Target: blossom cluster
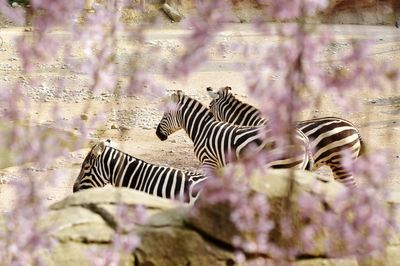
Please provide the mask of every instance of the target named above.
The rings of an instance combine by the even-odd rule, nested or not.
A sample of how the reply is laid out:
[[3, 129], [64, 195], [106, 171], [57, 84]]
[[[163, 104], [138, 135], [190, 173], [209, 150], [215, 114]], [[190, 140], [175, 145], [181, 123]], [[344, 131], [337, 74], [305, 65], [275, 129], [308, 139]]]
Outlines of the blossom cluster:
[[24, 72], [28, 73], [35, 69], [35, 63], [49, 61], [55, 57], [60, 47], [60, 42], [52, 36], [48, 34], [58, 26], [65, 26], [73, 24], [83, 7], [83, 0], [75, 0], [69, 1], [63, 0], [59, 1], [45, 0], [32, 0], [29, 8], [26, 13], [20, 13], [21, 16], [26, 14], [26, 20], [32, 24], [33, 30], [32, 36], [21, 36], [16, 41], [17, 49], [21, 58]]
[[120, 23], [120, 12], [118, 12], [121, 5], [121, 2], [117, 0], [109, 1], [104, 5], [95, 5], [94, 7], [95, 13], [88, 13], [83, 24], [75, 27], [74, 32], [75, 39], [80, 40], [83, 47], [82, 47], [86, 60], [77, 66], [89, 77], [90, 81], [91, 91], [93, 92], [101, 90], [113, 90], [117, 81], [115, 58], [117, 42], [117, 34], [122, 30], [122, 23]]
[[13, 187], [15, 195], [18, 195], [17, 204], [11, 211], [3, 215], [3, 219], [0, 231], [0, 256], [4, 265], [46, 265], [42, 255], [43, 250], [51, 250], [57, 243], [50, 237], [51, 227], [43, 226], [40, 221], [46, 211], [44, 198], [39, 196], [43, 194], [44, 187], [50, 183], [46, 182], [37, 182], [31, 174], [21, 172], [21, 176], [29, 176], [28, 180], [16, 180], [9, 184]]
[[184, 38], [183, 42], [186, 49], [178, 58], [172, 66], [166, 66], [165, 71], [166, 75], [174, 79], [188, 76], [192, 72], [196, 70], [208, 58], [207, 51], [208, 44], [213, 40], [217, 33], [223, 29], [225, 23], [229, 22], [231, 18], [230, 13], [230, 7], [228, 1], [224, 0], [206, 0], [204, 1], [196, 1], [196, 13], [188, 18], [186, 21], [187, 26], [190, 30], [190, 34]]
[[[315, 95], [330, 93], [338, 96], [343, 106], [354, 106], [353, 102], [345, 101], [346, 92], [358, 87], [369, 85], [374, 88], [380, 88], [384, 78], [397, 83], [400, 75], [398, 71], [385, 64], [378, 66], [368, 55], [368, 44], [355, 42], [348, 54], [323, 63], [320, 59], [333, 38], [303, 23], [304, 16], [311, 16], [329, 5], [327, 0], [259, 0], [267, 15], [282, 21], [289, 20], [297, 23], [278, 24], [272, 27], [263, 20], [256, 20], [255, 28], [266, 36], [274, 32], [281, 40], [278, 45], [258, 48], [257, 60], [250, 60], [245, 76], [249, 92], [260, 104], [262, 114], [267, 117], [274, 135], [291, 138], [298, 113], [316, 103]], [[343, 154], [343, 162], [350, 171], [365, 182], [356, 190], [347, 190], [334, 201], [336, 205], [326, 208], [324, 195], [306, 194], [300, 196], [295, 206], [309, 223], [299, 234], [304, 248], [312, 250], [319, 235], [327, 232], [331, 237], [325, 243], [331, 257], [352, 255], [363, 256], [380, 250], [387, 241], [389, 228], [394, 226], [393, 215], [381, 203], [385, 198], [383, 186], [387, 170], [387, 163], [383, 154], [377, 153], [362, 157], [354, 163], [349, 154]], [[86, 14], [80, 27], [76, 23], [83, 6], [83, 0], [31, 0], [31, 10], [11, 9], [4, 1], [0, 1], [0, 12], [23, 24], [26, 18], [31, 19], [33, 30], [31, 37], [21, 37], [16, 43], [25, 74], [31, 72], [37, 62], [43, 62], [52, 58], [58, 53], [61, 46], [60, 39], [49, 33], [59, 26], [73, 26], [75, 34], [82, 41], [83, 51], [88, 61], [80, 65], [91, 81], [90, 91], [116, 89], [119, 78], [115, 63], [116, 59], [119, 34], [122, 30], [119, 11], [126, 1], [114, 0], [95, 6], [95, 14]], [[228, 166], [222, 175], [212, 173], [201, 195], [209, 205], [227, 201], [233, 207], [230, 218], [239, 230], [252, 237], [233, 236], [232, 241], [237, 251], [238, 262], [246, 261], [246, 254], [268, 253], [277, 264], [291, 262], [301, 251], [292, 245], [277, 245], [270, 237], [271, 231], [279, 228], [288, 244], [296, 235], [292, 220], [283, 215], [272, 220], [270, 216], [270, 204], [264, 195], [252, 191], [247, 178], [239, 178], [234, 166]], [[52, 178], [43, 183], [30, 174], [21, 172], [21, 176], [28, 176], [30, 180], [14, 184], [19, 199], [14, 209], [4, 216], [5, 225], [0, 231], [0, 255], [10, 265], [41, 265], [38, 250], [51, 248], [54, 244], [47, 235], [51, 228], [40, 227], [38, 222], [45, 211], [42, 189]], [[2, 90], [0, 94], [0, 124], [12, 124], [11, 129], [0, 135], [0, 145], [13, 152], [14, 163], [18, 164], [35, 159], [42, 166], [49, 165], [54, 158], [65, 154], [64, 141], [70, 141], [24, 125], [29, 121], [29, 104], [20, 85], [11, 90]], [[186, 22], [191, 32], [183, 40], [185, 49], [171, 66], [165, 66], [164, 74], [171, 79], [186, 77], [208, 59], [207, 48], [221, 29], [231, 20], [229, 2], [222, 0], [197, 1], [197, 13], [188, 17]], [[118, 226], [110, 248], [90, 250], [90, 257], [94, 265], [117, 265], [124, 255], [129, 255], [140, 243], [139, 237], [132, 233], [132, 223], [143, 223], [145, 215], [141, 207], [130, 210], [120, 206], [117, 211]], [[160, 95], [165, 89], [157, 84], [148, 73], [136, 65], [129, 77], [129, 84], [122, 92], [130, 95], [148, 93]], [[239, 163], [243, 170], [243, 176], [249, 176], [265, 164], [265, 156], [247, 156]], [[143, 32], [145, 27], [130, 28], [132, 38], [141, 46], [145, 38]], [[71, 122], [71, 127], [79, 127], [80, 132], [87, 133], [87, 126], [77, 119]], [[86, 138], [84, 133], [75, 143], [80, 146]], [[59, 121], [58, 113], [55, 107], [53, 114], [54, 121]], [[140, 46], [132, 56], [139, 56], [142, 51]], [[140, 1], [143, 10], [145, 1]], [[243, 51], [252, 50], [247, 47]]]
[[300, 211], [304, 218], [310, 222], [302, 232], [301, 237], [308, 248], [312, 248], [312, 243], [315, 243], [319, 236], [324, 235], [328, 235], [325, 239], [324, 245], [326, 246], [330, 257], [341, 257], [355, 255], [359, 258], [369, 259], [371, 255], [382, 254], [383, 250], [391, 235], [390, 230], [396, 229], [395, 213], [396, 209], [392, 209], [386, 204], [387, 194], [384, 185], [387, 175], [386, 156], [380, 152], [376, 156], [370, 155], [360, 158], [355, 163], [351, 164], [346, 161], [349, 168], [358, 179], [365, 181], [355, 190], [347, 189], [333, 199], [334, 204], [325, 207], [324, 202], [326, 202], [325, 195], [317, 194], [307, 194], [301, 195], [298, 201], [298, 206]]
[[[341, 100], [341, 106], [350, 109], [356, 106], [347, 92], [362, 86], [380, 90], [385, 79], [396, 83], [399, 73], [385, 64], [380, 64], [369, 57], [368, 42], [354, 42], [348, 54], [339, 56], [325, 64], [321, 60], [326, 50], [334, 41], [328, 34], [318, 32], [316, 28], [303, 23], [306, 16], [314, 15], [318, 9], [326, 7], [328, 1], [297, 1], [259, 1], [265, 8], [266, 13], [279, 20], [296, 20], [300, 22], [269, 26], [264, 20], [256, 20], [255, 27], [264, 35], [274, 34], [281, 38], [281, 42], [274, 46], [261, 44], [255, 50], [256, 58], [248, 63], [248, 69], [245, 75], [250, 94], [258, 101], [262, 113], [268, 120], [268, 124], [276, 136], [290, 137], [300, 112], [316, 104], [320, 95], [331, 94]], [[366, 155], [356, 161], [348, 154], [343, 154], [343, 163], [354, 176], [364, 184], [356, 190], [347, 190], [339, 195], [331, 209], [325, 209], [325, 195], [304, 194], [300, 196], [295, 208], [299, 209], [304, 219], [311, 222], [300, 233], [303, 246], [311, 250], [315, 247], [318, 237], [327, 232], [329, 236], [325, 244], [327, 248], [329, 256], [336, 257], [355, 255], [360, 257], [382, 251], [388, 240], [388, 231], [394, 227], [393, 214], [384, 203], [386, 194], [384, 185], [388, 167], [385, 157], [378, 153]], [[289, 263], [304, 251], [290, 245], [277, 247], [269, 238], [268, 230], [263, 234], [261, 229], [270, 227], [244, 226], [243, 220], [233, 215], [232, 218], [238, 227], [263, 238], [264, 243], [258, 239], [251, 243], [235, 238], [237, 249], [250, 253], [262, 250], [273, 249], [272, 256], [277, 263]], [[228, 173], [226, 177], [210, 179], [205, 189], [217, 190], [218, 199], [232, 198], [232, 192], [237, 193], [233, 188], [236, 187], [224, 179], [232, 179], [233, 174]], [[238, 207], [231, 212], [246, 214], [253, 218], [254, 224], [259, 223], [251, 214], [253, 210], [258, 210], [258, 204], [253, 204], [251, 197], [242, 196], [234, 205]], [[280, 229], [288, 242], [295, 237], [293, 222], [287, 217], [283, 217], [272, 225]], [[244, 171], [249, 177], [254, 169], [260, 170], [247, 160], [243, 162]], [[243, 47], [244, 56], [247, 60], [253, 48]], [[205, 192], [212, 205], [216, 200]], [[377, 221], [384, 226], [377, 227]], [[263, 217], [268, 220], [267, 214]]]

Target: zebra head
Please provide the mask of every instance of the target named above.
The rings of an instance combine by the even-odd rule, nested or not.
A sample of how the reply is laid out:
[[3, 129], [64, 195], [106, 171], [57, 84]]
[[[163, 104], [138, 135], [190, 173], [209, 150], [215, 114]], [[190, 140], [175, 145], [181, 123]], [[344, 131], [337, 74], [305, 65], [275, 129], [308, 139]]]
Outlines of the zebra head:
[[84, 160], [82, 164], [81, 170], [73, 186], [73, 192], [76, 192], [80, 190], [95, 187], [102, 187], [104, 186], [109, 182], [101, 176], [98, 176], [100, 172], [96, 168], [98, 164], [99, 158], [105, 150], [106, 146], [110, 146], [112, 140], [108, 140], [100, 142], [93, 146], [91, 150], [87, 155]]
[[219, 121], [224, 121], [224, 120], [223, 116], [222, 118], [223, 110], [219, 110], [224, 107], [229, 99], [234, 96], [229, 92], [233, 89], [232, 88], [228, 86], [220, 88], [217, 92], [214, 92], [212, 88], [211, 87], [207, 87], [207, 92], [209, 96], [210, 96], [212, 100], [209, 105], [209, 108], [215, 119]]
[[182, 128], [181, 119], [179, 119], [181, 111], [180, 110], [180, 105], [182, 104], [183, 92], [179, 90], [177, 92], [171, 95], [171, 100], [170, 104], [171, 104], [168, 108], [164, 113], [162, 118], [156, 129], [156, 134], [161, 141], [167, 140], [168, 136]]

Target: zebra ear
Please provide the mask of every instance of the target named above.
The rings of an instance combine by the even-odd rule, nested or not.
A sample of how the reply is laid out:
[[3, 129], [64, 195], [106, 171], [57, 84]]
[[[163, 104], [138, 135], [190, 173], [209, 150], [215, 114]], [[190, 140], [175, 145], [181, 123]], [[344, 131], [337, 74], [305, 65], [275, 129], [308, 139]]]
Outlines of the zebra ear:
[[92, 153], [92, 157], [96, 157], [96, 158], [101, 155], [104, 151], [106, 146], [106, 143], [108, 140], [106, 142], [102, 141], [103, 142], [100, 142], [93, 147]]
[[233, 89], [229, 86], [226, 86], [224, 89], [227, 91], [229, 91]]
[[211, 87], [207, 87], [207, 89], [206, 89], [208, 94], [210, 97], [210, 98], [214, 99], [214, 100], [219, 98], [219, 94], [214, 92], [212, 88]]
[[113, 140], [109, 138], [104, 141], [105, 146], [113, 147], [114, 148], [118, 148], [118, 144], [116, 142], [112, 141]]
[[176, 91], [178, 92], [172, 94], [171, 97], [172, 101], [176, 103], [178, 102], [180, 98], [183, 94], [181, 90]]

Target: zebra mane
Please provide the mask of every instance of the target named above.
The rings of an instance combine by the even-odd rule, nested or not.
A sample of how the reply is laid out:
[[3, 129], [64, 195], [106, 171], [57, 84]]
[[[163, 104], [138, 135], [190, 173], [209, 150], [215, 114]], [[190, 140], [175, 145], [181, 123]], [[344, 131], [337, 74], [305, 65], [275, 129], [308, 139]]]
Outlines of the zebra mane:
[[251, 107], [251, 109], [255, 110], [259, 112], [261, 111], [256, 107], [251, 104], [250, 104], [239, 99], [234, 95], [233, 94], [232, 92], [228, 92], [226, 95], [226, 98], [228, 98], [228, 97], [241, 104], [246, 106]]
[[215, 119], [211, 111], [208, 106], [202, 103], [196, 99], [193, 98], [185, 94], [181, 93], [179, 94], [179, 98], [178, 105], [186, 104], [185, 103], [190, 101], [199, 103], [203, 108], [206, 112], [207, 116], [208, 116], [214, 120], [216, 120]]
[[114, 150], [120, 153], [125, 155], [130, 158], [132, 158], [138, 161], [140, 161], [147, 164], [152, 164], [150, 163], [149, 163], [132, 155], [125, 152], [114, 146], [108, 145], [107, 144], [106, 149]]
[[246, 105], [246, 106], [250, 107], [255, 110], [258, 110], [258, 108], [252, 105], [237, 98], [232, 92], [232, 88], [227, 86], [228, 87], [223, 87], [219, 89], [219, 91], [223, 90], [223, 92], [221, 96], [221, 98], [215, 99], [214, 98], [210, 104], [214, 101], [216, 102], [228, 100], [231, 100], [242, 105]]
[[248, 103], [244, 102], [236, 97], [231, 91], [230, 91], [226, 93], [224, 97], [228, 98], [232, 98], [236, 101], [242, 104], [244, 104], [250, 106], [254, 108], [257, 108]]

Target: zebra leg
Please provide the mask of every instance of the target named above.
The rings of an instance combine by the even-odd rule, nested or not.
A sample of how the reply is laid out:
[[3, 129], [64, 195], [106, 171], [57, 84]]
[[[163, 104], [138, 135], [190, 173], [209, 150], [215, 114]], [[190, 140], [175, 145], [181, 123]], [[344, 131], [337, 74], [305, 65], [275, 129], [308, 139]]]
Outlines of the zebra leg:
[[345, 185], [346, 187], [351, 188], [355, 188], [357, 185], [354, 178], [350, 172], [342, 166], [340, 165], [329, 165], [329, 166], [331, 169], [335, 180], [336, 180]]

